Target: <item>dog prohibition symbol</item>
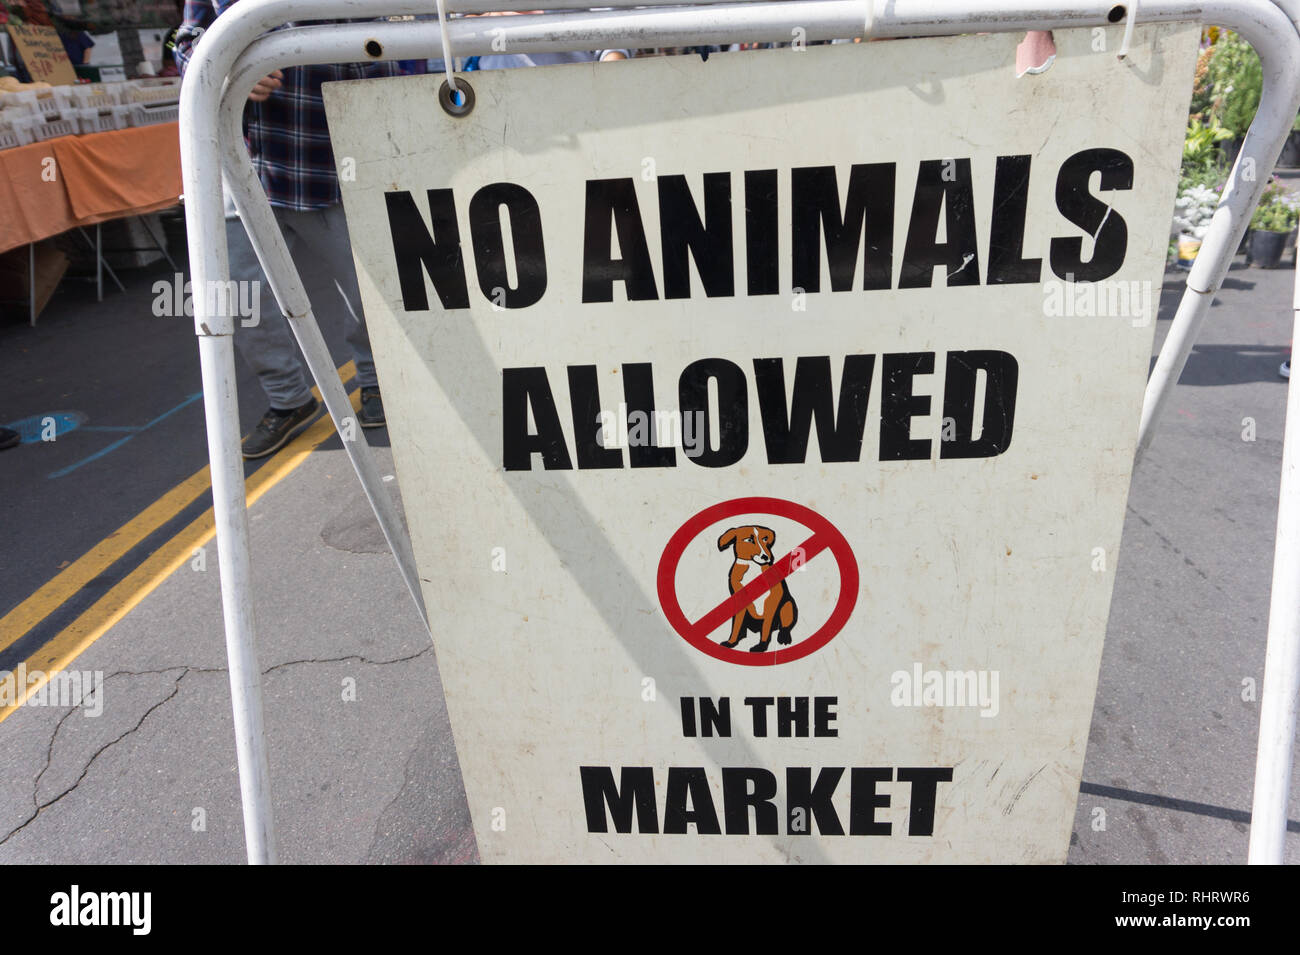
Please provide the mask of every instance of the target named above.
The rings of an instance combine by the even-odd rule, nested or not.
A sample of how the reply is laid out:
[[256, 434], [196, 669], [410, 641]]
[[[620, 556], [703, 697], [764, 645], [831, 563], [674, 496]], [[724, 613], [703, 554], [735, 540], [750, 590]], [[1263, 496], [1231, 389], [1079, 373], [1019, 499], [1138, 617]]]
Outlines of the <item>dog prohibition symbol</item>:
[[[744, 606], [738, 609], [732, 620], [730, 637], [720, 642], [723, 647], [735, 648], [746, 631], [760, 634], [760, 642], [750, 648], [751, 653], [767, 651], [774, 628], [780, 645], [792, 643], [792, 630], [798, 619], [798, 609], [785, 580], [780, 580], [759, 600]], [[746, 576], [756, 569], [759, 574], [774, 561], [772, 547], [775, 541], [775, 531], [758, 525], [728, 529], [718, 540], [718, 550], [723, 551], [730, 546], [734, 557], [728, 580], [730, 593], [734, 594], [743, 588]]]

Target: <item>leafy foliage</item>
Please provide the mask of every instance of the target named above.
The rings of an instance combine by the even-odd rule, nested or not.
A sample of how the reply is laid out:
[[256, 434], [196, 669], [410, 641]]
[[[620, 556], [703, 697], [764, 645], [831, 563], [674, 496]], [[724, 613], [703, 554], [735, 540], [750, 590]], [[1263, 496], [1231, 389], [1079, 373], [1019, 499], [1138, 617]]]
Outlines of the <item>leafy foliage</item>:
[[1277, 178], [1273, 177], [1264, 192], [1260, 202], [1251, 218], [1251, 229], [1262, 231], [1287, 233], [1295, 229], [1300, 218], [1300, 200], [1288, 193], [1283, 185]]
[[1213, 102], [1212, 90], [1209, 79], [1209, 64], [1214, 54], [1214, 46], [1206, 45], [1199, 52], [1194, 75], [1192, 95], [1189, 110], [1190, 118], [1199, 121], [1206, 121]]
[[1211, 87], [1210, 120], [1228, 130], [1234, 138], [1244, 137], [1257, 110], [1262, 92], [1262, 66], [1258, 56], [1250, 45], [1239, 35], [1231, 31], [1224, 30], [1213, 47], [1206, 73], [1206, 79]]
[[1179, 189], [1181, 194], [1194, 185], [1207, 186], [1219, 191], [1227, 177], [1227, 169], [1222, 152], [1218, 149], [1218, 143], [1231, 138], [1231, 132], [1216, 124], [1206, 125], [1194, 118], [1189, 124], [1184, 144]]

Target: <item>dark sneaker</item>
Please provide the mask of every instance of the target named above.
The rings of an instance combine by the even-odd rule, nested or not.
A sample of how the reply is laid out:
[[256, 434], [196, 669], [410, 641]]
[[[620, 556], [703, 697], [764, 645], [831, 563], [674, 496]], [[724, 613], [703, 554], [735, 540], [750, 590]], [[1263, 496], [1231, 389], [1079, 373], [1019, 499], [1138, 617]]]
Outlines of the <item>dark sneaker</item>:
[[258, 459], [269, 455], [280, 449], [308, 422], [314, 417], [319, 407], [317, 400], [313, 397], [305, 404], [295, 409], [285, 410], [269, 409], [252, 433], [245, 439], [242, 446], [243, 456], [246, 460]]
[[0, 427], [0, 450], [4, 450], [18, 445], [21, 441], [21, 437], [20, 433], [11, 429]]
[[359, 422], [363, 428], [373, 428], [385, 426], [386, 421], [385, 414], [379, 389], [363, 389], [361, 391], [361, 405], [358, 417]]

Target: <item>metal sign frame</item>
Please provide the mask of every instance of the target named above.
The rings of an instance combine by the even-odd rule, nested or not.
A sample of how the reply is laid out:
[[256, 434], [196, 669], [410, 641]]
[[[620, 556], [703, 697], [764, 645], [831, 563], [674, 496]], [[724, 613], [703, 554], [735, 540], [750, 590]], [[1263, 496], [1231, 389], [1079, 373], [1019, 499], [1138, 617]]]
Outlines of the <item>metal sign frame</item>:
[[[456, 55], [489, 54], [502, 39], [515, 52], [555, 52], [593, 49], [789, 41], [800, 30], [805, 40], [892, 38], [1112, 26], [1135, 21], [1219, 24], [1239, 32], [1260, 54], [1265, 78], [1260, 105], [1188, 279], [1183, 297], [1146, 388], [1139, 433], [1138, 460], [1150, 440], [1257, 204], [1280, 152], [1300, 105], [1300, 0], [1075, 0], [1057, 5], [1033, 0], [697, 0], [683, 7], [670, 0], [637, 0], [592, 12], [589, 0], [549, 0], [550, 13], [490, 20], [472, 19], [436, 20], [386, 22], [382, 17], [433, 13], [429, 0], [243, 0], [220, 16], [196, 46], [181, 90], [180, 133], [196, 333], [199, 343], [246, 847], [249, 863], [275, 863], [276, 851], [250, 588], [252, 580], [233, 347], [238, 296], [231, 297], [222, 200], [222, 172], [278, 303], [289, 322], [337, 429], [350, 434], [351, 405], [333, 366], [299, 275], [243, 143], [240, 116], [256, 81], [279, 67], [437, 57], [448, 43]], [[1293, 746], [1300, 699], [1300, 389], [1289, 387], [1249, 855], [1250, 863], [1282, 862]], [[426, 627], [428, 623], [408, 536], [394, 510], [365, 440], [343, 442]], [[447, 9], [459, 13], [531, 9], [536, 0], [448, 0]], [[292, 21], [325, 18], [355, 21], [284, 29]], [[1300, 272], [1294, 306], [1300, 323]]]

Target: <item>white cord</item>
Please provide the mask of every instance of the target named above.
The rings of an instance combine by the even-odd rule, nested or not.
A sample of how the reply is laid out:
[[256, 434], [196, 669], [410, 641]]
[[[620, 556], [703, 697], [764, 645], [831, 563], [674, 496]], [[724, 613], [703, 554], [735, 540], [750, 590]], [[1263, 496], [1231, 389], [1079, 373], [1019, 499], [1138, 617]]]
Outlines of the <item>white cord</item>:
[[1139, 0], [1129, 0], [1126, 25], [1121, 47], [1117, 55], [1118, 60], [1122, 60], [1126, 58], [1129, 52], [1130, 44], [1133, 36], [1138, 9]]
[[452, 57], [444, 5], [444, 0], [436, 0], [443, 53], [444, 65], [448, 86], [453, 93], [460, 94], [459, 88], [453, 74], [454, 64]]

